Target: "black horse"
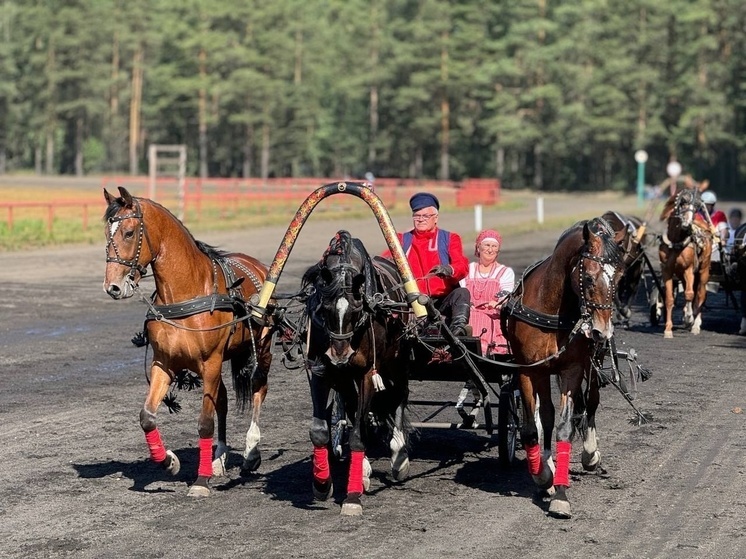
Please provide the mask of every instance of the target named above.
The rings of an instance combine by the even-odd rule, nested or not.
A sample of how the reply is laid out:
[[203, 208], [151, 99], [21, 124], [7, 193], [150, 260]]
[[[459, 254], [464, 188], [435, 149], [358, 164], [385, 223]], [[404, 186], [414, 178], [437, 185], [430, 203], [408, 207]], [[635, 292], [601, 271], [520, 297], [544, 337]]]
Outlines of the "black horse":
[[641, 219], [635, 216], [622, 214], [614, 211], [608, 211], [602, 216], [611, 226], [615, 233], [615, 238], [623, 253], [623, 272], [615, 293], [616, 319], [626, 325], [631, 315], [630, 305], [637, 291], [644, 272], [644, 264], [645, 248], [647, 241], [647, 236]]
[[333, 490], [329, 468], [328, 449], [330, 440], [329, 409], [330, 393], [332, 389], [341, 397], [349, 425], [350, 461], [346, 497], [341, 510], [343, 515], [362, 515], [361, 495], [368, 485], [371, 470], [365, 454], [366, 447], [375, 435], [388, 441], [391, 451], [392, 476], [397, 480], [405, 479], [409, 468], [407, 449], [407, 425], [404, 414], [408, 398], [408, 374], [409, 354], [406, 348], [406, 303], [397, 271], [388, 261], [376, 259], [375, 264], [359, 239], [352, 238], [349, 232], [340, 230], [330, 242], [320, 262], [308, 269], [303, 278], [303, 288], [308, 292], [309, 338], [308, 357], [313, 414], [310, 435], [313, 446], [313, 490], [316, 499], [325, 500]]

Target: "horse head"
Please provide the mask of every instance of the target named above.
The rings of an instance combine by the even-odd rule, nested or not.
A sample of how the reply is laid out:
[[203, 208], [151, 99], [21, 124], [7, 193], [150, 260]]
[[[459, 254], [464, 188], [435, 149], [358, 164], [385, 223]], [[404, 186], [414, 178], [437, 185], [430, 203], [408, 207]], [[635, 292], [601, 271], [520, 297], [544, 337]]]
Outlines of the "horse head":
[[661, 213], [660, 217], [661, 221], [667, 221], [667, 235], [670, 240], [676, 242], [687, 236], [691, 230], [694, 220], [697, 211], [702, 204], [701, 203], [699, 190], [692, 188], [685, 188], [678, 191], [667, 200]]
[[105, 292], [115, 299], [127, 298], [132, 296], [139, 281], [146, 273], [147, 266], [155, 257], [145, 226], [145, 219], [139, 199], [135, 198], [124, 187], [119, 187], [120, 196], [116, 197], [104, 190], [104, 196], [108, 206], [104, 215], [106, 242], [106, 268], [103, 286]]
[[370, 316], [366, 309], [365, 302], [366, 296], [373, 287], [372, 266], [369, 255], [360, 241], [352, 238], [349, 232], [340, 230], [331, 241], [315, 271], [309, 277], [313, 281], [318, 300], [314, 302], [310, 310], [316, 318], [315, 322], [323, 327], [329, 339], [329, 346], [325, 354], [333, 366], [340, 366], [347, 364], [355, 352], [360, 336], [369, 324]]
[[583, 246], [572, 276], [573, 289], [579, 298], [581, 314], [585, 321], [582, 331], [589, 338], [598, 342], [610, 339], [614, 333], [612, 319], [616, 288], [623, 271], [620, 248], [615, 240], [615, 233], [607, 221], [602, 218], [595, 218], [583, 224]]

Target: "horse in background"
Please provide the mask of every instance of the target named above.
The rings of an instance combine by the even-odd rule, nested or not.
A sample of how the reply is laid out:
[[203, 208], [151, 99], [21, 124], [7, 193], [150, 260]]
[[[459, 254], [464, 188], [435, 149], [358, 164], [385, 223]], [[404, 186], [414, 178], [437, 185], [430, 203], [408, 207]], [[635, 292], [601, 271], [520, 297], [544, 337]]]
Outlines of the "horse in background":
[[308, 355], [310, 385], [313, 408], [310, 436], [313, 446], [313, 490], [316, 500], [326, 500], [333, 490], [328, 457], [330, 434], [327, 403], [332, 389], [341, 396], [350, 425], [349, 434], [350, 459], [346, 495], [340, 512], [344, 515], [362, 515], [361, 495], [368, 487], [371, 469], [364, 452], [376, 435], [388, 440], [391, 453], [392, 476], [399, 481], [408, 475], [409, 463], [406, 444], [408, 431], [404, 413], [408, 398], [408, 367], [409, 357], [404, 336], [407, 305], [399, 285], [400, 280], [395, 268], [381, 260], [374, 263], [360, 240], [351, 237], [349, 232], [340, 230], [330, 242], [320, 262], [308, 269], [301, 281], [305, 289], [311, 288], [307, 304], [309, 319], [309, 340]]
[[[596, 218], [572, 226], [562, 234], [550, 256], [528, 268], [503, 308], [503, 330], [509, 345], [509, 352], [520, 367], [518, 377], [524, 413], [521, 438], [526, 453], [529, 472], [537, 486], [551, 495], [549, 514], [561, 518], [571, 518], [571, 508], [567, 495], [572, 438], [577, 430], [583, 438], [582, 465], [585, 470], [595, 470], [600, 463], [595, 416], [600, 401], [598, 369], [602, 363], [614, 331], [612, 320], [616, 287], [623, 269], [621, 251], [615, 240], [615, 233], [603, 218]], [[557, 376], [560, 396], [560, 411], [556, 434], [556, 468], [552, 459], [552, 437], [555, 421], [555, 410], [551, 394], [551, 377]], [[539, 445], [543, 437], [543, 452]]]
[[615, 293], [616, 319], [623, 324], [627, 324], [631, 315], [631, 310], [630, 306], [637, 291], [644, 272], [644, 254], [648, 239], [642, 219], [636, 216], [622, 214], [615, 211], [608, 211], [601, 216], [609, 223], [615, 233], [615, 238], [623, 253], [622, 262], [624, 269]]
[[[675, 298], [674, 283], [675, 278], [683, 282], [685, 303], [684, 310], [684, 323], [694, 335], [701, 333], [702, 308], [705, 303], [707, 294], [706, 287], [710, 273], [710, 265], [713, 242], [713, 234], [710, 226], [697, 217], [697, 212], [704, 207], [700, 198], [700, 188], [695, 186], [691, 188], [683, 188], [671, 195], [664, 205], [660, 215], [660, 220], [665, 222], [665, 231], [661, 238], [659, 249], [659, 255], [661, 266], [661, 278], [665, 293], [665, 320], [664, 338], [673, 338], [673, 311]], [[699, 186], [706, 188], [708, 183], [704, 182]]]
[[[267, 392], [267, 376], [271, 362], [271, 337], [266, 329], [250, 323], [245, 303], [251, 295], [260, 291], [268, 270], [255, 258], [239, 253], [226, 253], [196, 240], [182, 223], [167, 209], [151, 200], [132, 196], [125, 188], [119, 187], [120, 196], [116, 197], [103, 190], [108, 206], [105, 213], [106, 267], [103, 288], [108, 295], [117, 300], [132, 297], [138, 290], [138, 283], [150, 265], [155, 283], [153, 299], [143, 297], [149, 307], [146, 319], [147, 338], [153, 349], [148, 394], [140, 414], [140, 421], [152, 459], [173, 476], [181, 469], [179, 459], [173, 451], [166, 449], [156, 423], [157, 411], [171, 384], [183, 370], [192, 371], [200, 377], [203, 387], [202, 406], [198, 421], [199, 445], [199, 463], [196, 480], [189, 489], [189, 496], [205, 496], [210, 494], [209, 481], [216, 468], [222, 473], [228, 448], [226, 439], [227, 391], [221, 376], [223, 361], [230, 360], [236, 397], [241, 408], [250, 400], [252, 408], [251, 423], [246, 436], [243, 471], [257, 470], [261, 460], [258, 446], [261, 436], [258, 422], [261, 408]], [[213, 439], [215, 428], [214, 415], [217, 415], [217, 445], [213, 459]]]

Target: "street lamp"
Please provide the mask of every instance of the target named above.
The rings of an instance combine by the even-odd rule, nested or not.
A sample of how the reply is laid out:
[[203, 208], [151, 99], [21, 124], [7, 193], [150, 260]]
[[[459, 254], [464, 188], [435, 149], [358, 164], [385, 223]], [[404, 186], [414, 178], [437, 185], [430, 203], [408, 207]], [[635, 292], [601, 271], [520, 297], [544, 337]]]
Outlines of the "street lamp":
[[648, 153], [644, 150], [637, 150], [634, 155], [634, 160], [638, 163], [637, 174], [637, 193], [638, 207], [643, 207], [644, 190], [645, 164], [648, 158]]

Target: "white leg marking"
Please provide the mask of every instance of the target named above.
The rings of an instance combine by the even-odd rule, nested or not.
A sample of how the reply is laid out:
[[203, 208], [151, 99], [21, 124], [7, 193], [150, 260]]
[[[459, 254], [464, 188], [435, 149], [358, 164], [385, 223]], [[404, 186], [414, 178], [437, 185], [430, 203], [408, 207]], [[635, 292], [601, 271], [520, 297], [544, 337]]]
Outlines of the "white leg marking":
[[260, 428], [255, 422], [252, 422], [246, 436], [246, 447], [244, 453], [244, 458], [247, 459], [256, 455], [260, 452], [257, 447], [261, 439]]
[[402, 431], [397, 427], [395, 427], [393, 433], [390, 443], [392, 475], [398, 481], [405, 479], [407, 477], [409, 469], [409, 459], [405, 447], [405, 440]]

